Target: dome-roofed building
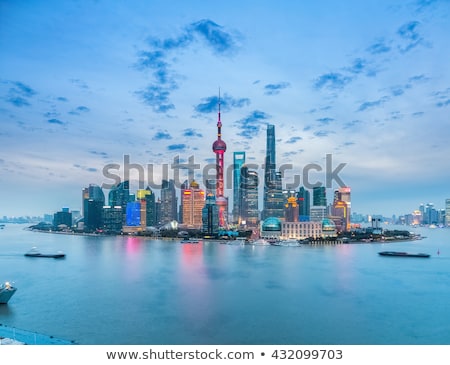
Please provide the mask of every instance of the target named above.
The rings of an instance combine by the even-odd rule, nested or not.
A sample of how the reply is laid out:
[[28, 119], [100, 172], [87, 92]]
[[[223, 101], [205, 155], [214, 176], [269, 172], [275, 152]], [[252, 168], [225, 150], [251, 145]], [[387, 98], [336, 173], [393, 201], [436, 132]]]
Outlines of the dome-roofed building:
[[276, 217], [268, 217], [262, 222], [261, 227], [261, 237], [264, 238], [279, 238], [281, 234], [281, 232], [282, 224], [280, 219]]
[[327, 238], [336, 237], [337, 235], [336, 226], [332, 219], [326, 218], [325, 217], [322, 221], [322, 236], [323, 238]]

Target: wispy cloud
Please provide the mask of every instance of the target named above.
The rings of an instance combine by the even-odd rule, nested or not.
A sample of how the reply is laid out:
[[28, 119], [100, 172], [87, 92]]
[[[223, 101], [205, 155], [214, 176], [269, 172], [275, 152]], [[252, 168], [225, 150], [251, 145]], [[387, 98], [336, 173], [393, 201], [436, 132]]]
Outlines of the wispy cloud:
[[333, 121], [334, 121], [334, 118], [327, 117], [321, 118], [320, 118], [316, 120], [323, 124], [328, 124]]
[[9, 103], [17, 107], [29, 106], [31, 105], [28, 101], [28, 100], [22, 97], [18, 96], [8, 96], [5, 100]]
[[54, 119], [50, 119], [46, 121], [51, 124], [61, 125], [65, 125], [66, 123], [58, 119], [52, 118]]
[[98, 170], [97, 168], [89, 167], [83, 165], [77, 164], [73, 164], [73, 168], [74, 167], [78, 169], [80, 169], [84, 171], [93, 172], [97, 172]]
[[80, 115], [82, 113], [86, 113], [90, 111], [90, 109], [88, 107], [84, 106], [78, 106], [78, 107], [69, 112], [69, 114], [74, 115]]
[[[234, 108], [239, 108], [250, 105], [250, 99], [246, 98], [233, 98], [227, 94], [222, 95], [220, 98], [221, 111], [228, 111]], [[211, 96], [202, 99], [202, 102], [194, 107], [194, 110], [199, 113], [209, 113], [218, 111], [219, 100], [219, 96]]]
[[397, 30], [397, 33], [400, 37], [403, 40], [404, 44], [398, 46], [400, 52], [405, 53], [422, 44], [424, 45], [426, 44], [423, 37], [419, 34], [418, 29], [421, 24], [417, 21], [411, 21], [404, 24]]
[[255, 110], [247, 117], [240, 120], [235, 123], [240, 130], [238, 135], [246, 138], [251, 139], [259, 134], [261, 127], [262, 126], [267, 124], [265, 121], [271, 118], [271, 116], [261, 111]]
[[181, 151], [185, 150], [187, 146], [184, 144], [174, 144], [167, 146], [167, 149], [170, 151]]
[[183, 131], [183, 136], [188, 137], [203, 137], [203, 135], [199, 132], [192, 128], [188, 128]]
[[291, 137], [290, 139], [285, 142], [288, 144], [293, 144], [297, 142], [298, 141], [302, 140], [302, 137], [296, 136], [295, 137]]
[[159, 131], [153, 136], [152, 140], [168, 140], [172, 139], [172, 136], [166, 131]]
[[330, 89], [341, 89], [345, 87], [348, 83], [352, 81], [352, 77], [346, 76], [341, 73], [337, 72], [330, 72], [320, 76], [315, 80], [313, 85], [315, 89], [321, 89], [325, 88]]
[[377, 40], [366, 48], [366, 51], [372, 55], [376, 55], [390, 52], [392, 48], [390, 44], [388, 43], [391, 43], [383, 39], [378, 39], [380, 40]]
[[89, 153], [91, 153], [91, 154], [99, 156], [103, 158], [108, 158], [108, 154], [107, 153], [102, 151], [90, 150]]
[[136, 93], [144, 103], [152, 107], [155, 112], [160, 113], [164, 113], [175, 108], [175, 106], [170, 100], [170, 96], [171, 92], [179, 88], [178, 78], [174, 70], [174, 64], [178, 58], [172, 56], [175, 52], [188, 47], [196, 41], [203, 41], [210, 50], [215, 54], [228, 57], [237, 51], [239, 47], [237, 39], [239, 38], [236, 34], [226, 30], [225, 28], [209, 19], [202, 19], [202, 20], [192, 23], [184, 27], [179, 35], [172, 38], [162, 38], [150, 37], [147, 43], [151, 49], [138, 52], [138, 59], [135, 65], [136, 69], [143, 71], [149, 70], [152, 72], [154, 83]]
[[167, 88], [160, 86], [154, 85], [150, 85], [143, 90], [135, 92], [147, 106], [151, 106], [153, 110], [158, 113], [164, 113], [173, 109], [175, 109], [175, 105], [169, 101], [170, 93], [174, 88]]
[[29, 99], [38, 93], [34, 89], [27, 85], [19, 81], [15, 81], [6, 80], [0, 82], [4, 84], [11, 86], [10, 87], [6, 96], [4, 99], [7, 102], [17, 107], [26, 107], [31, 105]]
[[326, 137], [331, 134], [336, 134], [334, 133], [336, 132], [332, 131], [321, 130], [319, 131], [314, 132], [314, 135], [317, 137]]
[[265, 90], [264, 94], [267, 95], [276, 95], [280, 93], [280, 91], [286, 88], [290, 87], [290, 83], [286, 82], [278, 82], [280, 83], [272, 84], [268, 84], [264, 86], [264, 90]]
[[362, 112], [360, 111], [364, 111], [368, 109], [380, 106], [389, 100], [391, 99], [387, 96], [383, 96], [383, 97], [377, 100], [373, 101], [367, 101], [362, 103], [359, 107], [357, 111]]
[[71, 83], [79, 88], [87, 90], [89, 87], [86, 82], [82, 80], [77, 78], [74, 78], [69, 80]]

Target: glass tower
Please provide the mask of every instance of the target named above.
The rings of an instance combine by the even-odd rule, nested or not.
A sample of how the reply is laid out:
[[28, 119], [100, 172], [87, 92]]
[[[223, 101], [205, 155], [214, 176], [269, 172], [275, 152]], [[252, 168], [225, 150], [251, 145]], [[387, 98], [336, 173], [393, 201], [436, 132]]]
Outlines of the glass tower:
[[241, 178], [241, 169], [245, 162], [245, 156], [246, 158], [245, 152], [234, 152], [233, 155], [233, 213], [233, 221], [238, 222], [241, 214], [240, 211], [240, 205], [239, 198], [240, 200]]

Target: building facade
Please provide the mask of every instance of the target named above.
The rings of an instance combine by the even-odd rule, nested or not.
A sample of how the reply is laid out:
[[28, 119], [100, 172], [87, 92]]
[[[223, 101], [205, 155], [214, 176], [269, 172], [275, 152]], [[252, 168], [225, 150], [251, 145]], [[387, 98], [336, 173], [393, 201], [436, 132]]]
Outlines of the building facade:
[[238, 222], [241, 226], [253, 228], [258, 226], [259, 219], [258, 198], [258, 189], [259, 181], [257, 172], [249, 169], [245, 164], [241, 169], [240, 186], [240, 194], [238, 200], [240, 204], [239, 209], [240, 214]]
[[202, 218], [202, 210], [205, 205], [205, 191], [199, 188], [199, 184], [195, 181], [191, 181], [188, 188], [187, 187], [181, 191], [182, 209], [182, 218], [183, 226], [190, 228], [202, 228], [203, 223]]
[[240, 194], [241, 184], [241, 169], [245, 162], [246, 155], [245, 152], [234, 152], [233, 155], [233, 207], [232, 214], [234, 222], [238, 223], [240, 218], [240, 200], [241, 192]]

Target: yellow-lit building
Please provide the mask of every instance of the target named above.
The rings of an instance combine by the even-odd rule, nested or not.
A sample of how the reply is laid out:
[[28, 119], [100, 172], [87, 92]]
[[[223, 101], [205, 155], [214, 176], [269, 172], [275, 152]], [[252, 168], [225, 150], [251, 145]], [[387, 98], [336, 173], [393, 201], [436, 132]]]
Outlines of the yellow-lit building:
[[181, 189], [182, 211], [182, 216], [183, 226], [190, 228], [196, 228], [200, 229], [203, 223], [202, 220], [202, 210], [205, 204], [205, 191], [199, 188], [199, 184], [194, 180], [190, 183], [189, 188]]
[[151, 194], [151, 190], [141, 189], [136, 191], [136, 198], [140, 203], [140, 219], [141, 227], [145, 229], [147, 225], [146, 217], [147, 217], [146, 196]]

